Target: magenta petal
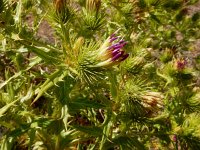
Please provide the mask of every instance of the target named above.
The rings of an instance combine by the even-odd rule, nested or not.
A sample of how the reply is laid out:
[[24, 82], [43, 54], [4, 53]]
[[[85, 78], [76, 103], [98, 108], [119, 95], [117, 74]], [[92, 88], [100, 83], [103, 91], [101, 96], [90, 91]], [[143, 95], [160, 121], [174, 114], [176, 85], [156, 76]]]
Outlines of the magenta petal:
[[120, 44], [126, 42], [124, 40], [120, 40], [119, 42]]
[[115, 44], [114, 44], [108, 47], [107, 49], [110, 50], [114, 48], [120, 44], [117, 43]]
[[124, 46], [122, 45], [117, 45], [112, 47], [115, 49], [120, 49]]
[[117, 55], [119, 52], [117, 51], [113, 51], [112, 54], [113, 57]]
[[121, 60], [119, 61], [124, 61], [129, 55], [130, 54], [126, 54], [124, 55], [123, 55]]
[[118, 49], [115, 49], [111, 52], [119, 52], [120, 50], [120, 48], [116, 48]]
[[112, 34], [111, 34], [110, 38], [116, 37], [116, 34], [114, 33]]
[[112, 57], [112, 61], [114, 61], [121, 57], [122, 56], [124, 52], [120, 52], [118, 53], [114, 56]]
[[114, 48], [115, 49], [121, 48], [120, 49], [124, 47], [126, 43], [122, 43], [122, 44], [117, 43], [115, 44], [114, 44], [109, 47], [108, 46], [108, 50], [110, 50]]
[[114, 49], [116, 50], [112, 51], [112, 56], [114, 56], [118, 54], [120, 49]]
[[116, 48], [123, 48], [127, 43], [128, 42], [124, 42], [122, 43], [119, 42], [115, 44], [111, 47]]
[[122, 55], [124, 54], [124, 51], [121, 51]]
[[110, 43], [111, 43], [117, 39], [119, 38], [117, 37], [113, 37], [111, 38], [110, 39]]
[[129, 42], [124, 42], [120, 44], [123, 46], [123, 47]]

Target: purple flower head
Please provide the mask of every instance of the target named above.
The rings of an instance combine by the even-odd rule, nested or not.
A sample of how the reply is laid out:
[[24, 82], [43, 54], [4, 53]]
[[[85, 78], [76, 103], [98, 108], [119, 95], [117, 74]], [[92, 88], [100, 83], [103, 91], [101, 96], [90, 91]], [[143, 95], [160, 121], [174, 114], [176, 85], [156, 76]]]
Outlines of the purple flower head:
[[176, 61], [176, 66], [178, 70], [182, 70], [186, 67], [187, 63], [188, 62], [184, 59], [180, 59]]
[[127, 43], [126, 41], [122, 39], [118, 40], [120, 37], [118, 36], [115, 35], [117, 34], [112, 34], [110, 37], [110, 43], [111, 47], [110, 45], [107, 50], [112, 51], [112, 61], [121, 61], [125, 60], [128, 56], [123, 49], [123, 48]]
[[127, 42], [121, 38], [122, 37], [116, 35], [116, 32], [115, 32], [103, 43], [99, 50], [99, 53], [98, 58], [101, 62], [96, 66], [112, 66], [119, 63], [120, 62], [125, 60], [129, 55], [130, 54], [125, 53], [125, 51], [123, 49]]
[[175, 142], [177, 142], [177, 135], [173, 135], [172, 141], [173, 140]]

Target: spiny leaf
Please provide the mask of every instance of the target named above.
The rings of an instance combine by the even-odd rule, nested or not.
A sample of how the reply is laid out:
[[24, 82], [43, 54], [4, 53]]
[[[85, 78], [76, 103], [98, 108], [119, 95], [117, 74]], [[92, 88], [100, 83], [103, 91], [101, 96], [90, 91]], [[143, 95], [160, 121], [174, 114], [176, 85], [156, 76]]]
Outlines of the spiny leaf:
[[8, 134], [8, 137], [14, 137], [15, 138], [21, 135], [26, 132], [30, 129], [30, 124], [20, 124], [20, 127], [16, 128]]
[[19, 0], [17, 4], [16, 11], [16, 15], [14, 17], [15, 22], [17, 25], [21, 24], [21, 20], [22, 8], [22, 2], [23, 1]]
[[32, 128], [36, 128], [41, 127], [46, 128], [50, 126], [51, 125], [53, 125], [51, 124], [57, 120], [55, 120], [47, 118], [39, 118], [35, 120], [31, 123], [30, 127]]
[[82, 109], [91, 108], [98, 109], [105, 108], [105, 105], [99, 103], [93, 100], [88, 100], [88, 98], [77, 98], [77, 99], [69, 103], [69, 109], [72, 111]]
[[5, 111], [9, 111], [7, 110], [12, 107], [18, 100], [18, 99], [10, 103], [5, 105], [5, 106], [0, 109], [0, 117], [1, 117], [7, 112]]
[[161, 77], [167, 81], [165, 85], [165, 88], [168, 84], [172, 83], [173, 80], [174, 79], [169, 76], [162, 74], [158, 71], [158, 68], [156, 72], [157, 74], [157, 75]]
[[0, 89], [1, 89], [11, 81], [16, 78], [20, 76], [23, 72], [24, 71], [20, 71], [20, 72], [14, 74], [16, 75], [14, 75], [7, 80], [0, 84]]
[[57, 87], [55, 87], [55, 95], [56, 97], [62, 105], [68, 104], [67, 103], [67, 102], [69, 99], [70, 93], [74, 87], [75, 83], [76, 83], [75, 79], [70, 76], [66, 76], [65, 79], [64, 77], [62, 82], [58, 82]]
[[1, 145], [1, 149], [0, 150], [12, 150], [14, 142], [14, 138], [12, 137], [8, 138], [6, 138], [2, 140]]
[[66, 77], [68, 75], [68, 71], [61, 72], [63, 71], [61, 70], [59, 70], [55, 72], [52, 77], [50, 81], [50, 79], [47, 79], [45, 83], [38, 88], [37, 87], [36, 92], [37, 96], [36, 97], [31, 104], [31, 105], [37, 101], [47, 90], [55, 85], [60, 81], [62, 81], [64, 77]]
[[23, 97], [22, 97], [20, 101], [22, 102], [22, 103], [27, 101], [31, 99], [34, 94], [34, 90], [32, 88], [32, 84], [28, 90], [27, 94]]
[[29, 51], [31, 51], [41, 58], [45, 61], [51, 64], [57, 64], [61, 62], [60, 59], [61, 58], [55, 58], [55, 54], [54, 57], [50, 52], [46, 52], [43, 50], [47, 48], [42, 47], [30, 46], [26, 45], [26, 47], [27, 47]]
[[99, 127], [93, 126], [86, 126], [88, 127], [81, 126], [73, 125], [73, 129], [74, 128], [78, 130], [87, 134], [89, 135], [87, 136], [96, 136], [94, 137], [101, 136], [103, 133], [103, 129]]
[[0, 13], [3, 11], [7, 4], [7, 2], [8, 1], [0, 0]]
[[123, 149], [131, 150], [136, 149], [134, 150], [138, 149], [145, 150], [145, 146], [136, 138], [138, 137], [134, 137], [123, 135], [119, 135], [121, 136], [118, 136], [111, 140], [111, 142], [107, 142], [104, 146], [103, 149], [105, 150], [109, 148], [114, 148], [115, 146], [119, 146]]
[[118, 87], [117, 80], [116, 76], [112, 73], [109, 73], [110, 84], [110, 88], [111, 94], [113, 98], [117, 98], [118, 94]]

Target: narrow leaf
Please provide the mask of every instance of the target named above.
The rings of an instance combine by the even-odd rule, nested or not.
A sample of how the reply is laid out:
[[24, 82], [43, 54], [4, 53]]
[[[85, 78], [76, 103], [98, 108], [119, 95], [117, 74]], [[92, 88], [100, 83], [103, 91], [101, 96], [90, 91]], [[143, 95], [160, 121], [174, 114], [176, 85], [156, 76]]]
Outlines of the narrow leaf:
[[0, 109], [0, 117], [1, 117], [7, 112], [5, 111], [9, 111], [7, 110], [12, 107], [18, 100], [18, 99], [6, 105]]

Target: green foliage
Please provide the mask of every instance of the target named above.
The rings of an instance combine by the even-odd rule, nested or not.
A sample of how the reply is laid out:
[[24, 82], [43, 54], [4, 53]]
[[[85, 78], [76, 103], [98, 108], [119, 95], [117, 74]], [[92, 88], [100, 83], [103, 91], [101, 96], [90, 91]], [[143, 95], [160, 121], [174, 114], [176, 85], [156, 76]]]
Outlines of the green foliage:
[[199, 150], [200, 144], [199, 117], [200, 113], [199, 56], [196, 44], [200, 36], [199, 31], [200, 25], [199, 18], [199, 12], [191, 12], [191, 7], [198, 4], [196, 0], [98, 0], [20, 0], [16, 1], [0, 0], [0, 137], [0, 150], [23, 149], [42, 149], [55, 150], [78, 149], [101, 150], [118, 149], [122, 150], [145, 149], [170, 149]]

